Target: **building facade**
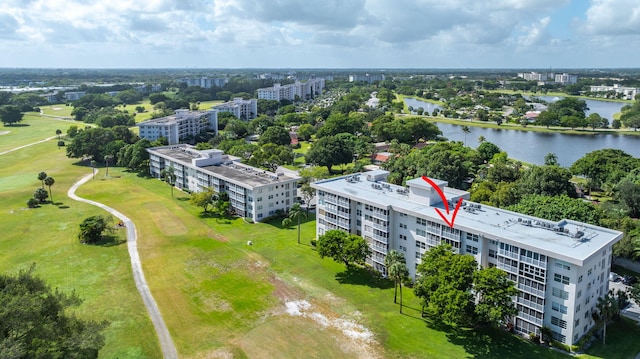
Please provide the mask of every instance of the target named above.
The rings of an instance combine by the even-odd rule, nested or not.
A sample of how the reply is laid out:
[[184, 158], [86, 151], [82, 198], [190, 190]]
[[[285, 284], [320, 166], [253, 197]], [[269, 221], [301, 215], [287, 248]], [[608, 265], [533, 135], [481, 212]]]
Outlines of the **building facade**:
[[186, 78], [178, 79], [177, 82], [181, 83], [185, 83], [189, 86], [199, 86], [203, 88], [221, 87], [228, 83], [228, 78], [216, 78], [202, 77], [200, 78]]
[[249, 120], [253, 119], [257, 117], [257, 99], [252, 99], [244, 100], [242, 97], [238, 97], [229, 102], [214, 106], [211, 108], [219, 112], [229, 112], [233, 114], [236, 118], [243, 120]]
[[325, 80], [322, 78], [312, 78], [305, 82], [296, 81], [292, 84], [282, 85], [278, 83], [271, 87], [258, 89], [257, 94], [258, 99], [273, 100], [277, 101], [284, 100], [288, 100], [292, 101], [296, 100], [296, 96], [304, 100], [321, 94], [325, 84]]
[[161, 137], [165, 137], [170, 145], [178, 144], [181, 140], [200, 134], [203, 130], [214, 131], [217, 135], [218, 127], [217, 111], [213, 110], [205, 111], [190, 111], [185, 109], [175, 110], [174, 115], [159, 118], [141, 122], [137, 124], [139, 131], [139, 136], [150, 141], [154, 141]]
[[602, 85], [598, 86], [590, 86], [590, 93], [597, 93], [614, 94], [610, 97], [620, 97], [627, 100], [633, 100], [640, 92], [640, 88], [634, 87], [630, 87], [620, 86], [619, 84], [615, 84], [612, 86], [606, 86]]
[[554, 79], [554, 74], [552, 73], [548, 73], [528, 72], [521, 72], [523, 73], [518, 73], [517, 76], [524, 79], [528, 81], [538, 81], [542, 82], [550, 80], [553, 81]]
[[[568, 345], [574, 344], [595, 325], [591, 314], [596, 311], [597, 299], [608, 292], [613, 244], [622, 238], [621, 232], [569, 220], [553, 222], [467, 201], [470, 193], [446, 187], [446, 181], [433, 180], [445, 196], [448, 204], [443, 202], [438, 191], [421, 178], [406, 181], [407, 187], [389, 184], [385, 181], [389, 172], [382, 170], [323, 180], [311, 184], [317, 190], [317, 236], [331, 229], [339, 229], [362, 236], [368, 242], [373, 254], [368, 263], [385, 274], [384, 259], [389, 251], [394, 249], [404, 254], [410, 274], [413, 278], [425, 252], [442, 243], [449, 243], [457, 253], [473, 255], [480, 266], [495, 266], [505, 271], [518, 288], [519, 294], [513, 299], [519, 313], [512, 320], [515, 330], [521, 334], [538, 333], [543, 326], [551, 328], [554, 339]], [[447, 204], [452, 210], [460, 198], [464, 200], [452, 227], [445, 223], [436, 210], [444, 211]]]
[[385, 75], [383, 74], [352, 74], [354, 75], [349, 75], [349, 82], [364, 82], [371, 83], [375, 82], [384, 81], [385, 79]]
[[64, 95], [65, 100], [70, 101], [74, 101], [79, 99], [86, 95], [86, 92], [82, 91], [76, 91], [72, 92], [66, 92]]
[[555, 74], [555, 78], [554, 79], [556, 83], [567, 84], [576, 84], [579, 76], [575, 75], [566, 73], [561, 73], [563, 74]]
[[229, 196], [231, 207], [237, 215], [257, 221], [262, 221], [276, 214], [277, 210], [286, 211], [295, 203], [299, 178], [288, 176], [282, 173], [274, 173], [240, 163], [236, 157], [226, 155], [220, 150], [215, 149], [198, 151], [192, 146], [183, 144], [158, 147], [146, 149], [150, 155], [150, 174], [159, 179], [162, 170], [166, 168], [173, 168], [176, 178], [175, 187], [192, 192], [198, 192], [210, 187], [217, 193], [226, 192]]

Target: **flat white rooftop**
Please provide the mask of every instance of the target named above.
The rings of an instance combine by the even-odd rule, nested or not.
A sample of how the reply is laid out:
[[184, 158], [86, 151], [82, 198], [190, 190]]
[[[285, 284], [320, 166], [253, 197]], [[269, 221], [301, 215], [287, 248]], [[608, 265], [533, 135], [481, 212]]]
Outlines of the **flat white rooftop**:
[[[622, 236], [622, 232], [570, 220], [554, 222], [468, 201], [464, 201], [455, 218], [454, 228], [473, 233], [482, 233], [486, 238], [512, 244], [579, 265], [585, 260], [605, 247], [618, 241]], [[434, 209], [439, 207], [444, 214], [445, 203], [440, 203], [430, 206], [427, 199], [423, 202], [410, 198], [406, 187], [380, 182], [366, 181], [366, 172], [358, 176], [351, 175], [319, 181], [312, 184], [313, 188], [339, 194], [344, 197], [380, 207], [384, 207], [430, 220], [447, 226]], [[454, 199], [454, 204], [449, 206], [451, 213], [455, 208], [456, 200], [468, 192], [446, 187], [444, 187], [444, 194], [448, 200]], [[423, 186], [429, 184], [419, 179], [407, 181], [410, 187], [413, 184]], [[438, 185], [444, 182], [435, 180]], [[385, 186], [374, 186], [376, 184]]]

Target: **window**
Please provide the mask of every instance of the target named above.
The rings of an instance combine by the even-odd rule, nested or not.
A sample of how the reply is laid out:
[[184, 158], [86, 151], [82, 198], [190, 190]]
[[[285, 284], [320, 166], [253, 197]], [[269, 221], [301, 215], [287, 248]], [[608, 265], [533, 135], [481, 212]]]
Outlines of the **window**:
[[566, 329], [567, 327], [567, 322], [561, 319], [554, 316], [552, 316], [551, 319], [551, 324], [561, 328]]
[[578, 313], [580, 311], [581, 307], [581, 306], [579, 303], [576, 308], [576, 313]]
[[589, 311], [586, 311], [584, 317], [586, 320], [589, 316]]
[[496, 258], [496, 251], [492, 249], [489, 249], [488, 254], [488, 256], [492, 258]]
[[403, 240], [407, 240], [407, 236], [405, 235], [399, 235], [399, 238]]
[[592, 271], [591, 267], [588, 271], [588, 276], [591, 276], [592, 272]]
[[478, 253], [478, 248], [474, 246], [468, 245], [466, 245], [466, 252], [471, 254], [474, 255]]
[[568, 299], [568, 292], [565, 291], [561, 289], [554, 287], [553, 287], [552, 291], [552, 295], [559, 298], [564, 299]]
[[425, 227], [427, 223], [426, 219], [420, 218], [416, 218], [416, 223], [420, 225], [425, 225]]
[[421, 237], [426, 237], [426, 231], [422, 229], [416, 229], [416, 235], [423, 236]]
[[580, 320], [581, 319], [576, 319], [575, 322], [574, 327], [578, 328], [577, 327], [579, 326]]
[[466, 235], [466, 239], [470, 241], [478, 242], [479, 238], [480, 237], [476, 234], [468, 233]]
[[268, 199], [272, 199], [275, 197], [273, 195], [269, 195], [268, 198]]
[[555, 275], [554, 273], [554, 281], [567, 285], [569, 284], [569, 277], [562, 275], [556, 273]]
[[554, 302], [552, 302], [552, 309], [563, 314], [567, 314], [567, 307], [558, 303]]
[[578, 283], [581, 283], [583, 278], [583, 277], [581, 274], [578, 278]]
[[582, 293], [582, 292], [583, 291], [579, 290], [576, 295], [576, 298], [580, 298]]
[[262, 200], [262, 197], [258, 197], [256, 201], [259, 202], [263, 201]]
[[556, 262], [555, 265], [557, 268], [561, 268], [566, 270], [570, 270], [571, 269], [570, 264], [561, 260], [557, 260], [556, 258]]

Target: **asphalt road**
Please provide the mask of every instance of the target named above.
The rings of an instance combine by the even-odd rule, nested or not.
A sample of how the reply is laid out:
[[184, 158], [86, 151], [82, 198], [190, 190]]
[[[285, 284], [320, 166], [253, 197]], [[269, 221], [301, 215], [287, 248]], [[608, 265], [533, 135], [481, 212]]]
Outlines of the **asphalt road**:
[[105, 210], [120, 219], [124, 224], [127, 230], [127, 241], [128, 251], [130, 256], [134, 281], [146, 307], [155, 329], [160, 343], [164, 358], [167, 359], [178, 359], [177, 351], [169, 332], [158, 307], [149, 289], [143, 272], [140, 259], [137, 248], [137, 234], [135, 225], [130, 219], [120, 212], [101, 203], [79, 197], [75, 193], [78, 187], [92, 179], [93, 174], [88, 174], [73, 185], [68, 191], [68, 197], [75, 200], [93, 205]]

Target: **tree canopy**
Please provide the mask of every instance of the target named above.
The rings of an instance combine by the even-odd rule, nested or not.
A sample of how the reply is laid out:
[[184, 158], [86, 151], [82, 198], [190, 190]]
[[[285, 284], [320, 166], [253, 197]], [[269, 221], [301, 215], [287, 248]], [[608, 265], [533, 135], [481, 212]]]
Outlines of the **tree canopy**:
[[97, 358], [99, 351], [104, 345], [104, 336], [100, 333], [109, 323], [79, 319], [70, 311], [71, 307], [79, 305], [82, 301], [75, 293], [69, 295], [53, 289], [41, 279], [34, 275], [34, 266], [30, 269], [21, 271], [16, 275], [0, 274], [0, 358]]
[[14, 105], [4, 105], [0, 107], [0, 119], [4, 125], [12, 125], [16, 123], [21, 122], [23, 118], [23, 115], [18, 107]]
[[353, 160], [353, 143], [350, 143], [346, 138], [338, 136], [327, 136], [321, 138], [313, 144], [306, 154], [305, 159], [307, 163], [319, 166], [326, 166], [329, 172], [331, 172], [332, 167], [338, 165], [349, 163]]
[[362, 237], [339, 230], [329, 230], [318, 238], [316, 245], [318, 253], [321, 258], [328, 257], [332, 258], [334, 261], [345, 264], [348, 268], [356, 264], [364, 264], [366, 259], [371, 255], [371, 251], [367, 243]]
[[113, 229], [110, 227], [111, 223], [111, 218], [99, 215], [96, 215], [85, 218], [79, 226], [80, 230], [78, 237], [81, 243], [90, 244], [98, 242], [102, 239], [105, 232], [109, 232]]

